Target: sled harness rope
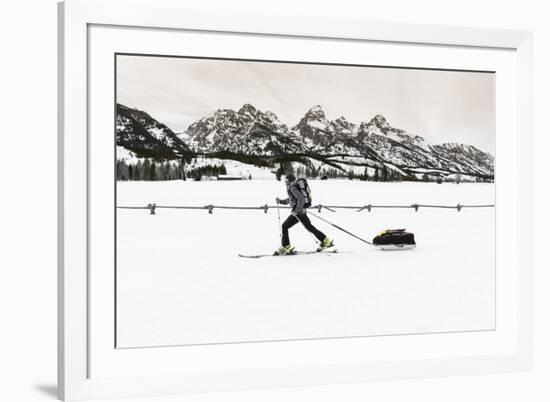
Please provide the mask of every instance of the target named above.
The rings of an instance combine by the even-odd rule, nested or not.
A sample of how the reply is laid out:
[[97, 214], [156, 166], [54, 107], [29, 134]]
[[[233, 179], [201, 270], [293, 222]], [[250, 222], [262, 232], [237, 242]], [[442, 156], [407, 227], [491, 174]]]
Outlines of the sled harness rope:
[[360, 237], [341, 227], [317, 215], [313, 213], [309, 212], [309, 214], [326, 223], [347, 234], [369, 245], [374, 246], [374, 244]]

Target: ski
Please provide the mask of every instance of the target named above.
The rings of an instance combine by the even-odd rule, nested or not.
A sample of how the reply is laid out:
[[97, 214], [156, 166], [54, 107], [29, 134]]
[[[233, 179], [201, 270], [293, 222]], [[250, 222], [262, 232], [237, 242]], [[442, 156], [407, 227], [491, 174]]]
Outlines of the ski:
[[303, 255], [320, 254], [334, 254], [338, 253], [338, 250], [334, 249], [335, 250], [317, 251], [296, 251], [290, 254], [279, 254], [281, 255], [273, 254], [263, 254], [251, 255], [239, 254], [238, 256], [242, 258], [248, 258], [255, 259], [267, 257], [286, 257]]

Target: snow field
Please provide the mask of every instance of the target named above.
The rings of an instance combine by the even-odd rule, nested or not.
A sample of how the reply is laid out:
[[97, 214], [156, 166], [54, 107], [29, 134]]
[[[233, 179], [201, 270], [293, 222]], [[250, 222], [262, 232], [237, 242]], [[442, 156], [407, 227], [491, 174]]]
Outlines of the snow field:
[[[238, 258], [237, 254], [269, 253], [279, 245], [278, 212], [213, 210], [215, 212], [158, 209], [155, 216], [144, 210], [117, 210], [118, 341], [121, 347], [295, 339], [493, 329], [494, 325], [494, 208], [455, 210], [425, 209], [415, 210], [323, 211], [321, 216], [369, 240], [382, 229], [403, 227], [415, 233], [418, 247], [410, 251], [381, 251], [361, 243], [310, 215], [311, 222], [334, 240], [341, 253], [334, 255], [314, 255], [267, 258], [255, 260]], [[330, 205], [396, 204], [493, 204], [494, 186], [487, 184], [381, 183], [340, 180], [310, 181], [315, 202]], [[117, 205], [140, 206], [153, 202], [159, 205], [263, 205], [285, 194], [284, 183], [273, 180], [230, 182], [118, 182]], [[315, 248], [315, 241], [300, 224], [290, 231], [291, 242], [301, 251]], [[288, 216], [288, 210], [281, 210], [282, 221]]]

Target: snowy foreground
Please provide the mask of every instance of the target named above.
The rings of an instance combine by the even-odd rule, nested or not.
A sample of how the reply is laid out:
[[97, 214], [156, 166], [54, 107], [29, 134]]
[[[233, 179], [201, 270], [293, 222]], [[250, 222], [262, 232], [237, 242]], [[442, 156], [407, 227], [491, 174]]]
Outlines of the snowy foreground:
[[[271, 253], [279, 244], [277, 211], [216, 211], [160, 210], [153, 216], [146, 210], [117, 210], [118, 344], [122, 347], [170, 345], [437, 332], [492, 329], [494, 325], [495, 294], [494, 243], [494, 208], [461, 210], [430, 209], [412, 210], [323, 211], [321, 216], [369, 240], [384, 228], [405, 228], [415, 233], [418, 247], [410, 251], [379, 251], [309, 216], [313, 223], [334, 240], [341, 253], [333, 255], [311, 255], [254, 259], [239, 258], [238, 254]], [[329, 181], [310, 181], [315, 204], [338, 205], [390, 204], [494, 204], [494, 186], [489, 184], [381, 183], [333, 180]], [[273, 180], [227, 182], [119, 182], [117, 186], [117, 206], [142, 206], [153, 202], [159, 205], [236, 205], [259, 206], [285, 195], [284, 184]], [[290, 231], [291, 242], [301, 251], [315, 248], [314, 239], [299, 225]], [[281, 210], [281, 219], [287, 218], [288, 210]]]

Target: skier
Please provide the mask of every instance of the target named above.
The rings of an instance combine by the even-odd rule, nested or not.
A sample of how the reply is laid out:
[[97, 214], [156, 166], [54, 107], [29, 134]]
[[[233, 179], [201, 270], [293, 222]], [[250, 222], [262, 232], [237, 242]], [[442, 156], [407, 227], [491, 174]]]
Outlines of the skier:
[[334, 247], [334, 242], [323, 233], [313, 226], [306, 213], [307, 208], [311, 205], [311, 195], [309, 191], [309, 187], [304, 179], [298, 179], [291, 173], [286, 175], [285, 182], [289, 198], [283, 199], [276, 198], [276, 202], [285, 205], [290, 204], [291, 209], [291, 215], [286, 219], [282, 225], [282, 244], [280, 248], [275, 251], [275, 255], [293, 254], [295, 248], [290, 245], [288, 230], [293, 226], [299, 222], [320, 241], [317, 251], [320, 252], [327, 248]]

